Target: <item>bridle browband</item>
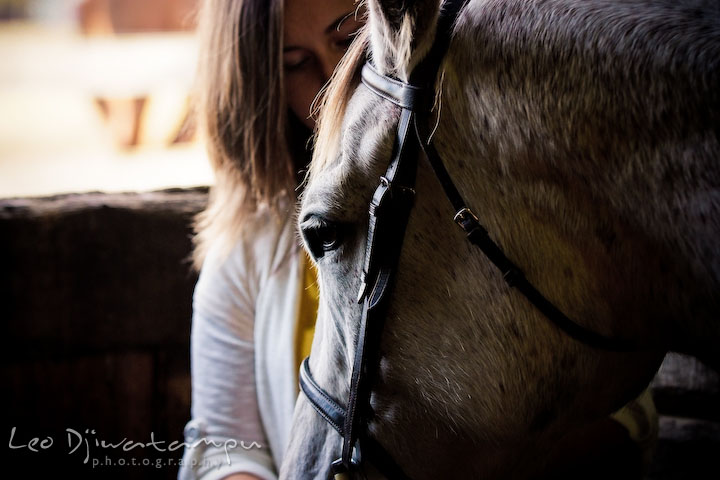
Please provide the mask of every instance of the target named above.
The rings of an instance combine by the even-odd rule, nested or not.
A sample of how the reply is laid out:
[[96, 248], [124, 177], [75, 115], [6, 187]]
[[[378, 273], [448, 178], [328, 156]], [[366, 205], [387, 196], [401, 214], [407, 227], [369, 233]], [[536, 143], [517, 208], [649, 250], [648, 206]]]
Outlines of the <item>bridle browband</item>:
[[449, 46], [453, 26], [460, 11], [468, 0], [448, 0], [443, 3], [438, 22], [435, 40], [428, 54], [413, 71], [408, 83], [380, 74], [368, 61], [362, 68], [361, 81], [371, 91], [401, 108], [396, 137], [390, 163], [373, 195], [369, 209], [369, 224], [364, 263], [358, 300], [363, 306], [354, 359], [348, 400], [345, 408], [318, 385], [311, 373], [307, 357], [302, 364], [299, 377], [301, 389], [313, 407], [343, 438], [342, 455], [331, 466], [328, 478], [335, 479], [345, 478], [352, 473], [361, 473], [360, 466], [368, 459], [388, 478], [408, 479], [406, 475], [379, 443], [369, 435], [367, 426], [373, 414], [370, 402], [371, 385], [378, 366], [380, 342], [388, 300], [415, 194], [415, 183], [419, 150], [423, 150], [455, 212], [453, 220], [463, 229], [468, 240], [474, 245], [499, 269], [508, 285], [517, 290], [546, 317], [573, 339], [595, 348], [613, 352], [628, 352], [636, 349], [633, 343], [617, 338], [609, 338], [581, 326], [570, 319], [532, 285], [520, 270], [491, 238], [476, 216], [467, 206], [447, 171], [428, 134], [420, 130], [427, 124], [440, 66]]

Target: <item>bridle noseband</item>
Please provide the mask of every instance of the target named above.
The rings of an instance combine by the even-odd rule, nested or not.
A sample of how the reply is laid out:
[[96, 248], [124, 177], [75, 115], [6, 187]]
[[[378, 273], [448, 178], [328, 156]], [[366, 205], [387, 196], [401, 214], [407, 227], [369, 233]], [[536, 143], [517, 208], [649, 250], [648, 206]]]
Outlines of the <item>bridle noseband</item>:
[[390, 163], [373, 195], [370, 205], [368, 234], [358, 302], [363, 304], [347, 404], [343, 407], [317, 384], [310, 371], [308, 357], [302, 364], [299, 377], [301, 389], [313, 407], [343, 438], [342, 455], [331, 466], [328, 478], [341, 479], [352, 473], [361, 473], [360, 465], [368, 459], [388, 478], [408, 478], [392, 458], [368, 432], [367, 426], [372, 416], [370, 401], [371, 387], [378, 363], [380, 342], [388, 300], [415, 194], [414, 190], [419, 150], [423, 150], [455, 211], [453, 220], [462, 228], [470, 242], [478, 247], [501, 272], [506, 282], [525, 296], [540, 312], [571, 337], [594, 348], [615, 352], [634, 351], [634, 345], [621, 339], [606, 337], [580, 326], [565, 315], [538, 291], [492, 239], [462, 198], [431, 141], [420, 129], [428, 120], [431, 102], [435, 94], [435, 84], [442, 61], [449, 46], [452, 28], [459, 13], [468, 0], [447, 0], [443, 4], [438, 21], [436, 38], [428, 54], [414, 70], [408, 83], [380, 74], [368, 61], [362, 68], [361, 81], [371, 91], [402, 108]]

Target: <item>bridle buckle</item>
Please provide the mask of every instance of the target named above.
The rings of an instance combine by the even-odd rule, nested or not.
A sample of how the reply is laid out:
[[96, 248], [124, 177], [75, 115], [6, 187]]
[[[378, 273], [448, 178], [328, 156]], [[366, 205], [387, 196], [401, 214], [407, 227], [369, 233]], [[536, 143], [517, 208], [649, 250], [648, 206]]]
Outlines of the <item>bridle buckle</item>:
[[359, 465], [354, 461], [351, 460], [349, 469], [345, 464], [342, 458], [337, 458], [331, 465], [328, 476], [328, 480], [351, 480], [351, 473], [359, 473], [360, 471]]
[[479, 226], [479, 220], [477, 216], [467, 207], [462, 207], [455, 215], [453, 219], [466, 233], [469, 233], [477, 227]]

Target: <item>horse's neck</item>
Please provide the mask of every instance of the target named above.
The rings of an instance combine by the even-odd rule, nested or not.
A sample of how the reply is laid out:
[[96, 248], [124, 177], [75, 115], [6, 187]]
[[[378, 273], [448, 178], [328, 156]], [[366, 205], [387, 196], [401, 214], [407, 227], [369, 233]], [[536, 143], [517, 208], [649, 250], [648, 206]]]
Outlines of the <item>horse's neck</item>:
[[[669, 347], [700, 354], [720, 339], [720, 258], [716, 246], [720, 234], [719, 151], [717, 133], [708, 121], [720, 102], [708, 87], [718, 83], [717, 73], [702, 71], [702, 66], [693, 65], [694, 71], [676, 74], [648, 41], [652, 28], [663, 28], [650, 22], [640, 25], [633, 45], [611, 45], [615, 52], [594, 47], [580, 55], [575, 51], [583, 45], [600, 45], [620, 28], [601, 12], [580, 32], [569, 16], [539, 28], [543, 8], [515, 12], [510, 7], [468, 14], [462, 20], [448, 62], [437, 142], [467, 199], [478, 211], [492, 235], [544, 290], [572, 317], [586, 319], [595, 327], [669, 343]], [[718, 45], [706, 46], [706, 51], [691, 51], [705, 41], [687, 32], [687, 38], [661, 37], [668, 48], [702, 57], [720, 51]], [[668, 96], [665, 92], [677, 90], [677, 85], [686, 85], [678, 95]]]

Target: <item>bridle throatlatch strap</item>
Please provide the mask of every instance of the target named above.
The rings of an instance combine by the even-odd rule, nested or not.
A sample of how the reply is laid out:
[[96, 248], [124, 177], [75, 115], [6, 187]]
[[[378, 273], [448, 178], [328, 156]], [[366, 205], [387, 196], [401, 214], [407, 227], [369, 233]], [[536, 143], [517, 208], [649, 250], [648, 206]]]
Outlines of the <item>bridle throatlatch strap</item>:
[[[559, 328], [572, 338], [594, 348], [612, 352], [628, 352], [635, 351], [639, 348], [634, 343], [621, 338], [607, 337], [579, 325], [568, 317], [527, 280], [524, 274], [505, 254], [502, 250], [490, 237], [487, 231], [480, 223], [477, 217], [467, 206], [454, 184], [432, 142], [423, 142], [422, 147], [455, 212], [453, 220], [465, 232], [468, 239], [472, 244], [480, 248], [482, 252], [501, 273], [506, 283], [518, 291], [547, 318]], [[416, 121], [416, 132], [418, 138], [422, 138]]]

